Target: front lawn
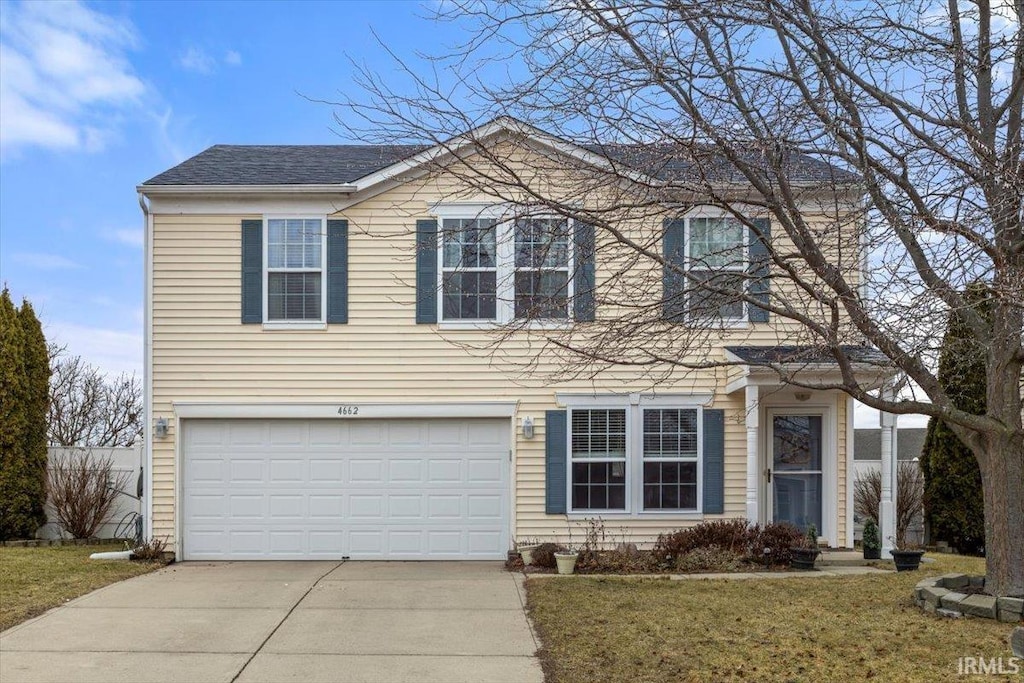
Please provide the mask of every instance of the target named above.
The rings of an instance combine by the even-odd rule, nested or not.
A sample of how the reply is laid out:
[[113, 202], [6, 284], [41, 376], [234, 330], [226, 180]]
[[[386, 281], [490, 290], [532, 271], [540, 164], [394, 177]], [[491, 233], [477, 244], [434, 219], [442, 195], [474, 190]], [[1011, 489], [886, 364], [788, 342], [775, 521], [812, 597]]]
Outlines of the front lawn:
[[0, 631], [91, 591], [109, 584], [152, 571], [162, 565], [158, 563], [117, 561], [111, 562], [88, 560], [91, 553], [118, 550], [117, 546], [109, 545], [25, 548], [15, 547], [0, 547]]
[[654, 683], [684, 681], [933, 681], [955, 679], [960, 656], [1011, 657], [1007, 639], [1013, 625], [978, 619], [951, 620], [923, 614], [910, 599], [916, 583], [927, 576], [955, 571], [976, 574], [984, 573], [984, 559], [935, 555], [936, 562], [922, 565], [922, 571], [896, 574], [822, 578], [675, 581], [598, 578], [535, 578], [527, 581], [528, 606], [542, 642], [542, 659], [548, 683], [644, 681]]

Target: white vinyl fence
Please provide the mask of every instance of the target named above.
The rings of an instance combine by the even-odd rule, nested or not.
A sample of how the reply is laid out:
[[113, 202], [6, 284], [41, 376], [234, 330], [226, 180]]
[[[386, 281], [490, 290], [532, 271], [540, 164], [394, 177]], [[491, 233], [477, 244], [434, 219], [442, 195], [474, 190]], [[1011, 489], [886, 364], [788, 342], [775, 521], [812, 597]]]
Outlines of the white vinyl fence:
[[[134, 527], [130, 526], [129, 519], [142, 513], [141, 501], [134, 497], [138, 494], [136, 489], [143, 457], [143, 447], [141, 443], [130, 447], [94, 447], [72, 448], [49, 447], [48, 457], [52, 459], [58, 456], [73, 456], [85, 452], [95, 458], [110, 457], [113, 463], [114, 476], [125, 472], [127, 481], [114, 506], [111, 516], [96, 534], [100, 538], [130, 537], [134, 535]], [[62, 534], [52, 509], [47, 505], [48, 522], [35, 533], [38, 538], [49, 539], [61, 538]], [[123, 520], [124, 526], [119, 535], [117, 531]]]

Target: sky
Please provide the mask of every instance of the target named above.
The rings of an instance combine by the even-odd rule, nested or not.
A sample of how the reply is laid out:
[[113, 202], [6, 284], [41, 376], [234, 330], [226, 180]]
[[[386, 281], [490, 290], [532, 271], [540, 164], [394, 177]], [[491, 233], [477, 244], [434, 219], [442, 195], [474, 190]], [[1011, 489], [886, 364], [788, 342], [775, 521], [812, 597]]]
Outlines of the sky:
[[[335, 109], [316, 100], [335, 100], [355, 87], [350, 59], [386, 77], [396, 68], [381, 42], [406, 60], [459, 43], [458, 26], [431, 21], [432, 2], [110, 2], [96, 3], [0, 1], [0, 278], [17, 300], [28, 297], [42, 319], [47, 337], [110, 373], [142, 372], [143, 278], [142, 215], [134, 187], [215, 143], [248, 144], [327, 144], [348, 142], [333, 128]], [[877, 427], [877, 414], [860, 407], [856, 426]], [[921, 422], [902, 417], [901, 425]]]

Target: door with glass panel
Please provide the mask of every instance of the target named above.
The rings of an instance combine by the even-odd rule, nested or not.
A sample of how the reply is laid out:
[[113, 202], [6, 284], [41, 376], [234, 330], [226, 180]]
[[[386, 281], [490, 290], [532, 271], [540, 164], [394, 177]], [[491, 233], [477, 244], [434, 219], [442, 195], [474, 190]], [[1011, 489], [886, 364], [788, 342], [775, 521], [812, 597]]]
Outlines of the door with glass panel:
[[766, 472], [771, 496], [771, 520], [778, 522], [788, 522], [805, 531], [812, 523], [821, 536], [822, 530], [822, 468], [823, 446], [823, 414], [796, 414], [770, 413], [770, 465]]

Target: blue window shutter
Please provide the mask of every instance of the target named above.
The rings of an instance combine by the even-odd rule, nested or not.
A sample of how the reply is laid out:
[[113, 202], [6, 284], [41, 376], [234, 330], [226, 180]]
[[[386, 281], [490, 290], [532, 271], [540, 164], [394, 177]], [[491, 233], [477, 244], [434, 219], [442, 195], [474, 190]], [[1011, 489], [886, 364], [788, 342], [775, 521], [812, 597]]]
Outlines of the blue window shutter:
[[327, 278], [327, 300], [326, 319], [328, 323], [344, 324], [348, 322], [348, 220], [327, 220], [326, 248]]
[[574, 303], [574, 317], [577, 322], [592, 322], [595, 318], [595, 233], [594, 226], [576, 221], [574, 229], [575, 257]]
[[[750, 231], [750, 277], [748, 291], [751, 298], [760, 303], [767, 305], [769, 301], [770, 287], [770, 266], [768, 248], [771, 236], [770, 231], [771, 227], [769, 219], [753, 219], [754, 226]], [[748, 304], [750, 322], [769, 322], [769, 311], [754, 304]]]
[[437, 324], [438, 296], [437, 285], [438, 263], [437, 241], [438, 225], [436, 220], [417, 220], [416, 228], [416, 324]]
[[551, 410], [546, 412], [545, 423], [545, 441], [546, 451], [545, 484], [546, 490], [545, 513], [550, 514], [565, 514], [567, 510], [566, 496], [567, 456], [567, 412], [563, 410]]
[[263, 303], [263, 221], [259, 219], [241, 221], [241, 322], [245, 324], [262, 323]]
[[665, 320], [672, 322], [684, 322], [686, 310], [685, 301], [686, 278], [683, 273], [677, 271], [685, 266], [685, 219], [665, 219], [664, 224], [663, 247], [663, 256], [666, 263], [663, 269], [663, 316]]
[[724, 411], [720, 409], [704, 409], [703, 414], [703, 447], [702, 462], [703, 484], [703, 514], [720, 514], [724, 512]]

